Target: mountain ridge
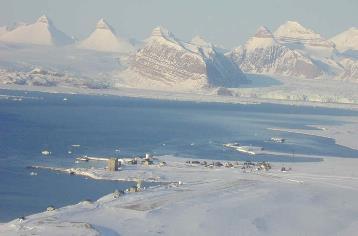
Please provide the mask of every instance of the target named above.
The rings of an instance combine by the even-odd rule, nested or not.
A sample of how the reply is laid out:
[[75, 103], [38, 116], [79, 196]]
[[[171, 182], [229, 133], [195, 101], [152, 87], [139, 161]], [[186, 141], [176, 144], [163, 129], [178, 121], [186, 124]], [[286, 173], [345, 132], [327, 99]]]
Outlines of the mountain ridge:
[[58, 29], [45, 14], [37, 19], [37, 21], [31, 24], [25, 24], [19, 25], [8, 31], [4, 33], [0, 36], [0, 41], [11, 43], [17, 43], [30, 44], [52, 46], [60, 46], [67, 45], [73, 43], [73, 39]]

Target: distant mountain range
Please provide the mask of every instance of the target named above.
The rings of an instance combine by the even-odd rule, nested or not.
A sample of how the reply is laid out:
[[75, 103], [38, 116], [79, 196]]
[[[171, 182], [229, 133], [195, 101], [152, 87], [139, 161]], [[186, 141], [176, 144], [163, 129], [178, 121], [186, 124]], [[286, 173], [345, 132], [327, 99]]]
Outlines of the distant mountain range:
[[[208, 42], [198, 35], [188, 42], [177, 38], [173, 33], [162, 27], [154, 28], [149, 38], [143, 41], [140, 46], [136, 45], [137, 50], [131, 42], [118, 35], [113, 28], [103, 19], [99, 20], [93, 32], [85, 39], [78, 41], [68, 36], [56, 27], [48, 17], [42, 15], [36, 22], [31, 24], [21, 23], [11, 26], [0, 27], [0, 49], [12, 44], [30, 45], [71, 48], [75, 50], [85, 50], [117, 54], [122, 65], [111, 79], [113, 86], [123, 86], [160, 89], [197, 90], [201, 88], [214, 87], [236, 87], [247, 82], [244, 73], [249, 73], [309, 79], [320, 78], [349, 79], [348, 80], [358, 81], [358, 28], [352, 28], [330, 39], [326, 39], [311, 29], [305, 27], [297, 22], [289, 21], [280, 26], [273, 33], [263, 25], [246, 43], [231, 50], [224, 50]], [[125, 61], [121, 55], [126, 55]]]
[[[357, 59], [354, 55], [355, 53], [348, 54], [347, 49], [358, 52], [358, 43], [357, 36], [354, 43], [354, 34], [358, 35], [358, 33], [351, 30], [345, 32], [331, 40], [327, 40], [317, 33], [310, 29], [304, 27], [297, 22], [289, 21], [282, 25], [272, 34], [266, 27], [260, 27], [255, 35], [248, 40], [244, 45], [234, 49], [226, 55], [231, 57], [241, 68], [244, 72], [296, 77], [307, 78], [324, 78], [331, 77], [349, 79], [358, 79], [356, 75], [357, 71]], [[347, 41], [349, 41], [349, 47], [347, 47]]]
[[31, 44], [42, 45], [61, 46], [69, 44], [74, 43], [74, 40], [61, 31], [57, 29], [50, 19], [46, 16], [41, 16], [35, 23], [31, 24], [19, 24], [12, 27], [3, 27], [0, 31], [0, 41], [15, 43]]

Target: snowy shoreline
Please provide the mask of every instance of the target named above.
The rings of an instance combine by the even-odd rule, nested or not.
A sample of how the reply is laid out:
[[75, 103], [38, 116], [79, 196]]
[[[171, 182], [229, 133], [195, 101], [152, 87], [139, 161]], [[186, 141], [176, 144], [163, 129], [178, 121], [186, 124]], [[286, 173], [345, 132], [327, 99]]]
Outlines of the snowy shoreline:
[[[158, 100], [177, 101], [197, 102], [218, 103], [243, 104], [256, 104], [269, 103], [282, 105], [303, 106], [313, 107], [334, 108], [341, 109], [358, 110], [358, 104], [354, 103], [340, 103], [320, 102], [293, 100], [265, 98], [260, 98], [253, 96], [222, 96], [214, 94], [209, 91], [200, 91], [195, 93], [174, 91], [161, 91], [121, 87], [116, 89], [89, 89], [85, 88], [63, 87], [59, 86], [55, 87], [33, 86], [21, 85], [7, 85], [1, 84], [0, 89], [6, 90], [25, 91], [48, 93], [75, 94], [103, 96], [114, 96], [135, 98], [152, 99]], [[246, 88], [242, 89], [246, 91]]]
[[348, 123], [340, 125], [324, 125], [326, 126], [318, 125], [320, 126], [314, 125], [310, 125], [311, 129], [297, 129], [269, 128], [270, 130], [284, 132], [288, 132], [316, 136], [333, 139], [336, 144], [347, 147], [353, 149], [358, 150], [358, 124], [357, 120], [349, 119], [345, 119]]
[[[28, 235], [32, 234], [43, 235], [63, 235], [67, 234], [84, 235], [156, 235], [160, 233], [166, 235], [217, 235], [221, 232], [227, 235], [293, 235], [307, 234], [322, 235], [352, 235], [358, 228], [358, 218], [353, 216], [358, 212], [356, 197], [358, 190], [358, 175], [355, 167], [358, 163], [358, 159], [344, 158], [328, 158], [321, 162], [301, 163], [274, 163], [270, 171], [245, 170], [238, 168], [208, 168], [201, 165], [188, 165], [184, 159], [171, 156], [163, 156], [159, 159], [166, 161], [168, 165], [164, 167], [152, 166], [141, 166], [137, 168], [131, 168], [116, 172], [103, 172], [99, 169], [90, 169], [84, 170], [107, 179], [115, 179], [132, 176], [159, 176], [161, 180], [181, 181], [183, 185], [173, 185], [150, 189], [140, 192], [126, 194], [115, 199], [111, 193], [94, 202], [81, 202], [77, 204], [29, 216], [22, 220], [16, 220], [0, 225], [0, 235]], [[293, 171], [281, 172], [281, 166], [291, 167]]]

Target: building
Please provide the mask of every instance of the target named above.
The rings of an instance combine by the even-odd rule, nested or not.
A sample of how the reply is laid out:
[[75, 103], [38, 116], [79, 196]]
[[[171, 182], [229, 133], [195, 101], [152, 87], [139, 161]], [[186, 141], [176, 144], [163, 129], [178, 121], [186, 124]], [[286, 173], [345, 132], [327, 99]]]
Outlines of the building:
[[108, 159], [108, 170], [111, 171], [118, 171], [119, 164], [118, 159], [119, 158], [112, 158]]

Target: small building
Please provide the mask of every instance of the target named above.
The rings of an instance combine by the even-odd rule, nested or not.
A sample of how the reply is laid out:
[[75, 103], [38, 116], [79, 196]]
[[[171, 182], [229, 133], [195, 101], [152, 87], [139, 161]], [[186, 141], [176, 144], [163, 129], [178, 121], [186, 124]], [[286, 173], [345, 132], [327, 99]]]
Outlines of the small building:
[[145, 155], [145, 159], [148, 159], [146, 160], [152, 159], [153, 156], [149, 153], [146, 153]]
[[115, 190], [113, 193], [113, 198], [118, 198], [123, 195], [124, 195], [124, 191], [120, 190]]
[[149, 159], [146, 159], [142, 161], [142, 164], [148, 166], [153, 164], [153, 161]]
[[167, 163], [165, 161], [161, 161], [159, 164], [159, 166], [167, 166]]
[[136, 185], [136, 186], [139, 191], [142, 187], [142, 180], [139, 179], [135, 182], [137, 182]]
[[111, 171], [118, 171], [119, 164], [118, 159], [119, 158], [110, 158], [112, 159], [108, 159], [108, 170]]
[[138, 192], [139, 191], [137, 187], [138, 186], [134, 186], [130, 187], [127, 191], [130, 193]]
[[50, 205], [49, 208], [48, 206], [46, 210], [49, 211], [54, 211], [56, 208], [54, 206]]
[[228, 162], [227, 162], [223, 165], [227, 168], [233, 168], [234, 166], [232, 163]]
[[224, 165], [220, 162], [216, 162], [215, 161], [214, 166], [218, 167], [222, 167]]

